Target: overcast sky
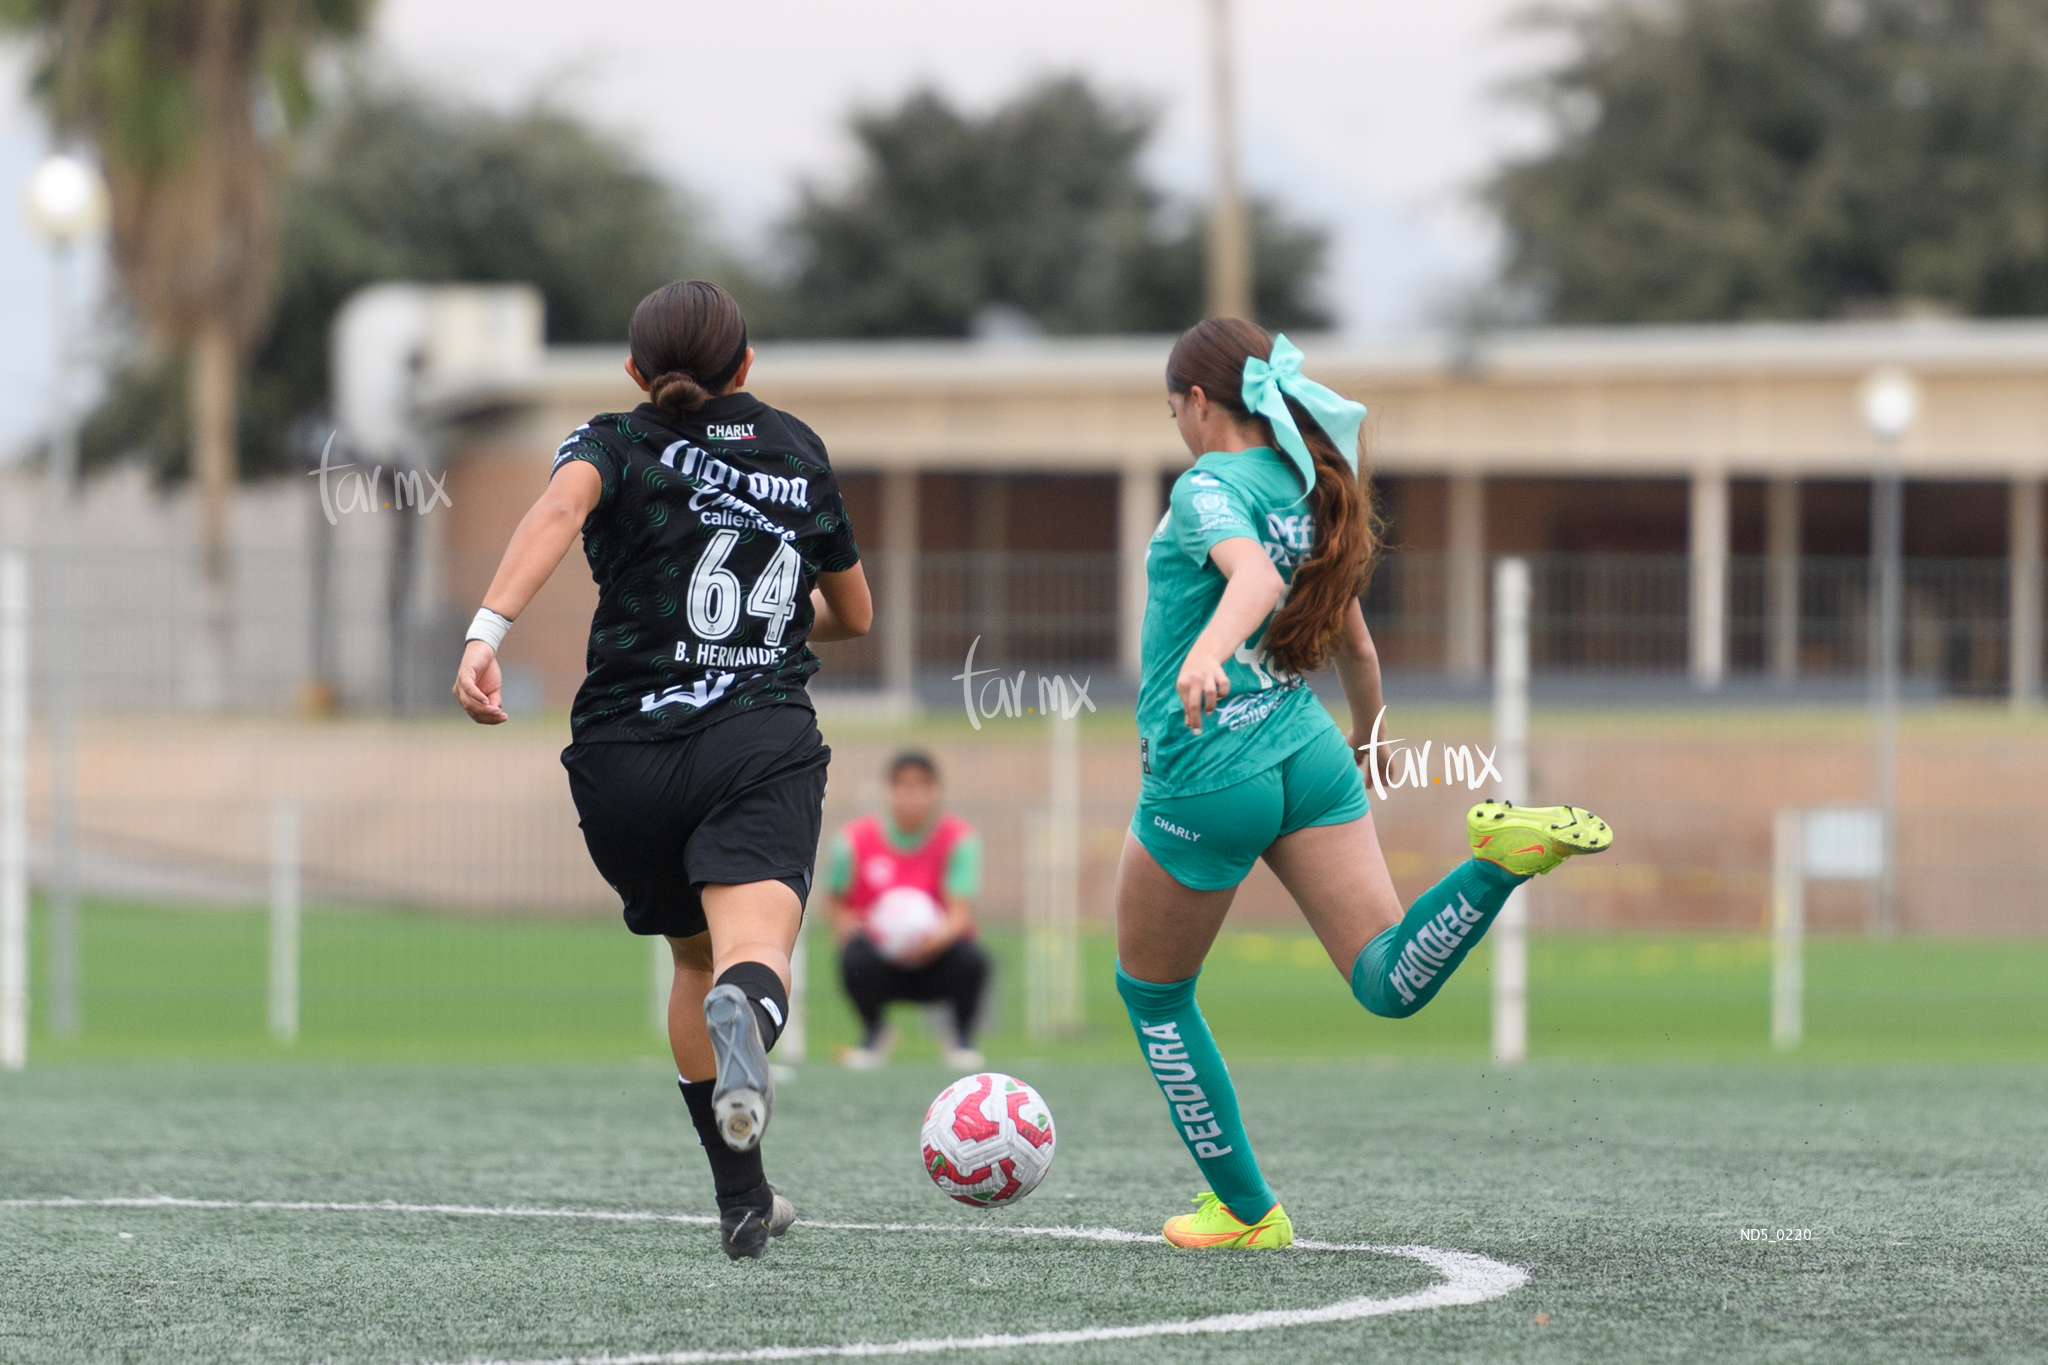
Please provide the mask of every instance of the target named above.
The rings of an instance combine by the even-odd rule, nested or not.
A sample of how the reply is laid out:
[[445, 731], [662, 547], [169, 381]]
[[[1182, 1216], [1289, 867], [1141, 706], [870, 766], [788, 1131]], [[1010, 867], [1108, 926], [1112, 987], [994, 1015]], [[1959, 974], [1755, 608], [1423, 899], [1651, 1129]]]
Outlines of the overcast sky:
[[[891, 102], [919, 83], [935, 85], [971, 109], [989, 108], [1037, 76], [1080, 71], [1105, 89], [1152, 102], [1162, 119], [1149, 170], [1172, 193], [1199, 195], [1208, 181], [1207, 9], [1201, 0], [1036, 0], [1028, 5], [963, 4], [958, 0], [773, 0], [747, 5], [698, 5], [650, 0], [500, 0], [485, 8], [452, 0], [381, 0], [369, 60], [449, 95], [509, 106], [542, 97], [626, 138], [659, 170], [692, 188], [728, 237], [745, 248], [787, 207], [800, 177], [829, 182], [846, 174], [853, 153], [842, 124], [849, 107]], [[1546, 46], [1508, 28], [1523, 0], [1433, 0], [1426, 4], [1330, 0], [1236, 0], [1242, 138], [1250, 186], [1333, 233], [1329, 294], [1345, 330], [1378, 335], [1423, 327], [1442, 298], [1485, 273], [1496, 244], [1472, 192], [1500, 157], [1535, 145], [1541, 130], [1496, 95], [1500, 82], [1546, 59]], [[40, 426], [48, 409], [50, 280], [45, 256], [14, 211], [0, 216], [0, 450], [12, 450]], [[44, 144], [40, 124], [23, 99], [21, 54], [0, 50], [0, 184], [21, 186]]]

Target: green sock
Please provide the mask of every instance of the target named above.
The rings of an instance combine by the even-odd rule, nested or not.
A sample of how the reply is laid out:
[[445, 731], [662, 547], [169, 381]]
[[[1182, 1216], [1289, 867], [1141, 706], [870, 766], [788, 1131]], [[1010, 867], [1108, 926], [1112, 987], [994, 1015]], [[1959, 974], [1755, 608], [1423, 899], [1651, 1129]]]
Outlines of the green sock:
[[1515, 887], [1527, 879], [1490, 862], [1468, 858], [1414, 903], [1401, 922], [1380, 933], [1362, 950], [1349, 975], [1353, 994], [1368, 1011], [1388, 1018], [1405, 1018], [1425, 1007], [1491, 924]]
[[1167, 1101], [1179, 1134], [1213, 1190], [1236, 1217], [1249, 1225], [1264, 1217], [1278, 1201], [1261, 1174], [1241, 1122], [1232, 1081], [1194, 997], [1197, 978], [1165, 984], [1145, 983], [1127, 975], [1119, 965], [1115, 979], [1148, 1064]]

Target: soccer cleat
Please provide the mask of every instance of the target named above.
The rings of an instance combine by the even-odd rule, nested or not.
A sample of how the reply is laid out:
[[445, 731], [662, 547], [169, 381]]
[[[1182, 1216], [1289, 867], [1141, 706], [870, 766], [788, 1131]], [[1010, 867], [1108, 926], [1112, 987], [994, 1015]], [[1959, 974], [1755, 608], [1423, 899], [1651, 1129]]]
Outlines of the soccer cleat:
[[717, 1129], [728, 1147], [741, 1152], [756, 1148], [772, 1113], [773, 1081], [754, 1007], [739, 986], [727, 984], [714, 987], [705, 997], [703, 1009], [716, 1063], [713, 1108]]
[[792, 1204], [771, 1181], [764, 1185], [770, 1199], [765, 1210], [751, 1203], [720, 1211], [720, 1232], [722, 1248], [731, 1260], [758, 1259], [764, 1256], [768, 1239], [782, 1236], [794, 1224], [796, 1215]]
[[1468, 835], [1473, 856], [1521, 876], [1539, 875], [1556, 867], [1568, 857], [1605, 851], [1613, 843], [1613, 834], [1607, 823], [1586, 809], [1570, 806], [1517, 806], [1506, 802], [1486, 801], [1473, 806], [1467, 815]]
[[1214, 1192], [1204, 1191], [1192, 1200], [1198, 1206], [1195, 1213], [1169, 1219], [1164, 1228], [1164, 1239], [1173, 1246], [1186, 1249], [1276, 1249], [1290, 1246], [1294, 1240], [1291, 1220], [1278, 1202], [1258, 1222], [1247, 1225], [1236, 1217]]

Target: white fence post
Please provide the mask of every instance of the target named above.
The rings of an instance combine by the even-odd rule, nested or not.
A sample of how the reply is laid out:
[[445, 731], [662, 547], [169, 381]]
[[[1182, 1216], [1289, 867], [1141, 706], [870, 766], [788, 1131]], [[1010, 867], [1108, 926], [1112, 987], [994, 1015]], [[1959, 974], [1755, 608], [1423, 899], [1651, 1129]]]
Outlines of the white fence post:
[[1772, 1045], [1782, 1050], [1796, 1047], [1803, 1037], [1803, 897], [1806, 862], [1804, 829], [1806, 813], [1797, 808], [1779, 809], [1774, 820], [1772, 899], [1773, 956], [1771, 1022]]
[[654, 1033], [666, 1041], [669, 1034], [669, 1003], [674, 975], [674, 964], [672, 948], [667, 938], [658, 934], [649, 938], [651, 949], [651, 986], [649, 1022]]
[[28, 571], [26, 555], [17, 551], [0, 556], [0, 1069], [19, 1070], [26, 1066], [28, 1047], [28, 852], [27, 848], [28, 650]]
[[1078, 936], [1080, 760], [1078, 720], [1063, 717], [1061, 703], [1049, 708], [1049, 802], [1044, 812], [1026, 812], [1026, 1033], [1033, 1040], [1053, 1039], [1082, 1022]]
[[808, 953], [810, 933], [810, 916], [808, 912], [801, 921], [791, 956], [791, 974], [787, 1019], [778, 1044], [779, 1057], [786, 1065], [803, 1065], [808, 1055], [807, 1016], [808, 974]]
[[295, 803], [281, 799], [272, 809], [269, 917], [269, 1028], [274, 1039], [288, 1044], [297, 1040], [300, 1024], [300, 975], [301, 863], [299, 816]]
[[[1528, 563], [1517, 556], [1500, 559], [1495, 574], [1494, 735], [1500, 757], [1500, 798], [1520, 805], [1530, 800], [1528, 749], [1529, 705], [1529, 611], [1531, 590]], [[1527, 1055], [1527, 950], [1525, 889], [1514, 889], [1492, 927], [1492, 1051], [1496, 1065], [1520, 1064]]]

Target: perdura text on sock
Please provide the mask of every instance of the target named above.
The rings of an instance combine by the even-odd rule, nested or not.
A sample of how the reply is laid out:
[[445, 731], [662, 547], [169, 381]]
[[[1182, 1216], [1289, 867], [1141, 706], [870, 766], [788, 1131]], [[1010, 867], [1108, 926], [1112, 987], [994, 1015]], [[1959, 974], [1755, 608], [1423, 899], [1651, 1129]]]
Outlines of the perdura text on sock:
[[1416, 990], [1428, 986], [1446, 962], [1450, 961], [1485, 917], [1460, 894], [1457, 903], [1446, 907], [1417, 931], [1401, 953], [1389, 974], [1389, 982], [1406, 1004], [1416, 1000]]
[[1147, 1062], [1182, 1126], [1185, 1137], [1199, 1157], [1210, 1158], [1228, 1155], [1234, 1148], [1215, 1142], [1222, 1132], [1203, 1089], [1196, 1081], [1196, 1070], [1190, 1061], [1175, 1024], [1169, 1022], [1142, 1026]]

